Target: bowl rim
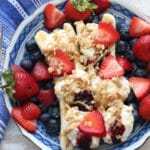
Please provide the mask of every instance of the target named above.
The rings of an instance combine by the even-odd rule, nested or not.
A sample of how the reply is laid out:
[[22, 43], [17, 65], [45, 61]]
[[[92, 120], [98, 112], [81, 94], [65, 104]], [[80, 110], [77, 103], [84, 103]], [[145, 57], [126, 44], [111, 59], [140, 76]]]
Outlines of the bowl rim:
[[[42, 5], [37, 9], [34, 11], [32, 15], [31, 15], [21, 22], [11, 39], [10, 45], [8, 47], [6, 51], [5, 59], [3, 67], [3, 71], [7, 69], [9, 63], [10, 62], [5, 60], [9, 57], [9, 56], [21, 32], [28, 23], [40, 13], [43, 12], [44, 8], [48, 3], [53, 3], [51, 4], [57, 5], [66, 1], [67, 0], [55, 0], [46, 3]], [[52, 148], [48, 147], [38, 140], [38, 139], [28, 132], [17, 123], [15, 121], [15, 123], [21, 131], [22, 135], [23, 135], [36, 145], [41, 149], [48, 150], [52, 150], [50, 149]], [[144, 134], [141, 138], [141, 139], [127, 147], [128, 148], [123, 148], [124, 150], [135, 149], [136, 149], [142, 146], [150, 137], [150, 130]], [[12, 107], [7, 94], [3, 93], [3, 98], [5, 102], [7, 108], [9, 112], [10, 114], [11, 112], [13, 107]], [[5, 83], [4, 79], [2, 78], [1, 77], [2, 83]], [[122, 6], [124, 7], [125, 6], [121, 5]], [[129, 11], [131, 12], [130, 9]]]

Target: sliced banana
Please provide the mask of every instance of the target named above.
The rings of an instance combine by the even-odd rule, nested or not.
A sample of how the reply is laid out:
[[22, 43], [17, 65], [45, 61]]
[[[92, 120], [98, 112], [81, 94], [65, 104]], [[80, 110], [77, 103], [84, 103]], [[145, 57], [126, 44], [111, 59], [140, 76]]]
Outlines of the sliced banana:
[[35, 40], [37, 44], [42, 51], [43, 48], [44, 50], [46, 46], [45, 45], [45, 44], [49, 35], [47, 32], [41, 30], [37, 32], [35, 36]]

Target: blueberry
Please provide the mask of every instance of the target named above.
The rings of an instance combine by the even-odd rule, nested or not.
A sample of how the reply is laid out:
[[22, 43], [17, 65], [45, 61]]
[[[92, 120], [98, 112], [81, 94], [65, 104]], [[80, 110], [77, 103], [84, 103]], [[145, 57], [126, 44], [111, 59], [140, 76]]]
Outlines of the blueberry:
[[49, 110], [49, 114], [51, 118], [58, 119], [60, 116], [59, 108], [57, 107], [50, 107]]
[[139, 68], [145, 68], [147, 64], [147, 63], [137, 59], [135, 62], [136, 67]]
[[39, 84], [40, 88], [45, 90], [48, 89], [52, 89], [54, 87], [53, 80], [42, 80], [44, 81], [40, 81]]
[[134, 71], [134, 76], [139, 77], [148, 77], [149, 73], [145, 70], [143, 69], [136, 69], [135, 73]]
[[49, 120], [46, 127], [47, 129], [47, 133], [52, 136], [55, 136], [59, 134], [60, 128], [60, 123], [59, 119], [55, 120], [57, 119], [49, 119]]
[[52, 104], [51, 106], [54, 107], [59, 107], [59, 101], [56, 99]]
[[40, 60], [44, 60], [44, 56], [42, 55], [41, 51], [35, 51], [32, 55], [31, 57], [34, 62], [36, 62]]
[[133, 39], [129, 41], [129, 44], [131, 50], [132, 48], [135, 43], [137, 39]]
[[129, 50], [129, 46], [127, 42], [123, 41], [118, 41], [116, 44], [116, 50], [117, 54], [122, 55], [125, 53], [127, 53], [125, 52]]
[[44, 123], [48, 122], [50, 118], [49, 114], [45, 113], [41, 115], [43, 116], [40, 117], [40, 120]]
[[32, 52], [39, 50], [39, 49], [35, 41], [36, 40], [31, 39], [33, 40], [29, 40], [25, 45], [25, 49], [26, 47], [27, 51]]
[[99, 22], [99, 16], [94, 16], [92, 22], [93, 23], [94, 23], [98, 24]]
[[136, 100], [137, 102], [136, 97], [134, 93], [133, 90], [131, 90], [126, 100], [125, 99], [125, 104], [128, 104], [132, 102], [136, 102]]
[[40, 104], [40, 102], [36, 97], [32, 97], [30, 98], [31, 102], [32, 102], [38, 105]]
[[94, 17], [95, 16], [91, 15], [85, 20], [85, 23], [91, 23]]
[[20, 64], [22, 68], [23, 67], [25, 70], [30, 71], [32, 70], [34, 66], [34, 61], [33, 63], [32, 59], [28, 58], [24, 58], [21, 62]]
[[43, 113], [49, 112], [48, 111], [49, 107], [44, 105], [45, 104], [40, 104], [39, 107], [41, 108], [42, 112]]
[[120, 36], [122, 40], [128, 41], [132, 39], [129, 34], [129, 29], [127, 28], [128, 27], [122, 26], [120, 30], [119, 29]]
[[132, 106], [133, 110], [134, 120], [135, 118], [135, 123], [140, 121], [140, 118], [138, 109], [138, 105], [134, 103], [130, 103], [129, 106]]
[[135, 60], [135, 59], [134, 55], [132, 51], [126, 51], [126, 53], [124, 53], [125, 58], [132, 62]]

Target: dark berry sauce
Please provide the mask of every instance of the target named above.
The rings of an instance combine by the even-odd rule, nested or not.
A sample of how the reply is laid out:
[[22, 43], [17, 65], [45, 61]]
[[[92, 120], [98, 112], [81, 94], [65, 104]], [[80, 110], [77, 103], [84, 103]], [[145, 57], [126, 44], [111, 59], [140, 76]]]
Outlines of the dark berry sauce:
[[120, 143], [121, 141], [121, 137], [123, 134], [125, 130], [125, 126], [122, 124], [121, 123], [118, 127], [117, 122], [117, 120], [111, 128], [111, 138], [114, 144], [115, 143]]
[[78, 147], [82, 150], [90, 150], [91, 141], [91, 139], [92, 141], [91, 136], [88, 135], [83, 133], [80, 133], [79, 137], [77, 139], [77, 143]]
[[86, 91], [82, 91], [76, 94], [75, 97], [75, 101], [82, 101], [86, 103], [86, 104], [90, 104], [93, 99], [94, 99], [92, 94], [88, 91], [84, 90]]

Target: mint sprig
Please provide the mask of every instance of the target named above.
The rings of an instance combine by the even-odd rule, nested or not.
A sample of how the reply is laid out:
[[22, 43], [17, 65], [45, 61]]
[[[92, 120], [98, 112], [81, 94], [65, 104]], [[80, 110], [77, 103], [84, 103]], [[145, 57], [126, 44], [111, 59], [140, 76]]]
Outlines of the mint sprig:
[[77, 9], [77, 10], [82, 12], [88, 9], [93, 10], [97, 8], [97, 5], [91, 2], [89, 1], [91, 0], [70, 0], [74, 8]]

